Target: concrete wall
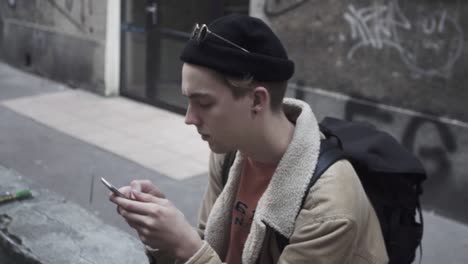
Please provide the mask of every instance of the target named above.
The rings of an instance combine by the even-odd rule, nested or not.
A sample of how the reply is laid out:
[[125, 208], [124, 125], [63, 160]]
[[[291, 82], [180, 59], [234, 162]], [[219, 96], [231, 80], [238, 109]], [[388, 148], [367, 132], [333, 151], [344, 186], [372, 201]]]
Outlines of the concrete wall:
[[465, 106], [468, 99], [468, 90], [466, 86], [468, 82], [468, 36], [468, 2], [460, 0], [416, 0], [412, 1], [396, 0], [330, 0], [326, 1], [314, 0], [252, 0], [252, 15], [264, 17], [282, 38], [292, 58], [296, 61], [297, 71], [293, 80], [302, 82], [309, 86], [350, 94], [358, 97], [433, 114], [468, 121], [468, 113]]
[[251, 0], [251, 14], [267, 21], [278, 34], [286, 46], [291, 57], [296, 63], [296, 72], [289, 90], [289, 96], [303, 99], [310, 103], [319, 119], [327, 115], [352, 120], [362, 120], [370, 122], [391, 133], [422, 160], [430, 176], [424, 187], [423, 208], [468, 224], [468, 214], [464, 201], [468, 201], [468, 163], [468, 112], [466, 106], [468, 99], [468, 46], [465, 42], [468, 25], [468, 17], [461, 14], [468, 14], [468, 3], [460, 1], [417, 0], [413, 1], [381, 0], [352, 0], [348, 1], [334, 0], [325, 1], [313, 0]]
[[8, 1], [0, 1], [0, 57], [7, 62], [17, 67], [37, 73], [42, 76], [75, 86], [92, 90], [104, 94], [105, 66], [106, 15], [107, 1], [85, 0], [30, 0], [28, 1], [17, 1], [14, 7], [9, 6]]

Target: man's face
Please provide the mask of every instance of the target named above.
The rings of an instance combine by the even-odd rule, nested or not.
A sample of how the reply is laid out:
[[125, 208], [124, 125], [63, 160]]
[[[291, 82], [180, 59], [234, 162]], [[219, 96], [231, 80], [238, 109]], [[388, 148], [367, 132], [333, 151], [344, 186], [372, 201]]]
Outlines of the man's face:
[[182, 94], [190, 99], [185, 119], [185, 123], [189, 125], [195, 125], [203, 140], [207, 141], [212, 151], [216, 153], [224, 153], [239, 148], [249, 133], [249, 127], [251, 127], [251, 103], [250, 96], [246, 96], [235, 100], [227, 85], [220, 75], [210, 69], [185, 63], [182, 70]]

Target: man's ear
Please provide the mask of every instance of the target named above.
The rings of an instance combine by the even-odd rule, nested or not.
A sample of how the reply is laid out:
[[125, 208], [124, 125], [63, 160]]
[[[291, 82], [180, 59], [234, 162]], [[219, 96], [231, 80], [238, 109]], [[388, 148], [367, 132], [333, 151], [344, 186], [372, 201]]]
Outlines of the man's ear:
[[252, 92], [253, 99], [252, 102], [252, 112], [255, 114], [265, 110], [268, 107], [270, 99], [268, 90], [265, 87], [261, 86], [257, 86]]

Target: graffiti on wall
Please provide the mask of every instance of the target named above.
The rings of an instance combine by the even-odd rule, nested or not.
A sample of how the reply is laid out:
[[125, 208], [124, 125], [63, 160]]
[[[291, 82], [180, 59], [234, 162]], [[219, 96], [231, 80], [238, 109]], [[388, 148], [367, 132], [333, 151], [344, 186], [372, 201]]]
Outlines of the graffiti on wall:
[[[455, 136], [448, 125], [437, 121], [417, 116], [410, 118], [402, 133], [401, 142], [409, 151], [417, 155], [423, 163], [429, 179], [424, 189], [433, 195], [436, 195], [444, 190], [441, 186], [446, 186], [458, 181], [452, 164], [451, 155], [457, 152], [457, 144]], [[347, 101], [345, 105], [345, 120], [364, 120], [373, 124], [384, 124], [390, 126], [395, 122], [393, 115], [387, 111], [371, 105], [365, 105], [356, 103], [352, 101]]]
[[[349, 98], [331, 96], [330, 100], [326, 99], [327, 95], [316, 93], [306, 87], [304, 81], [290, 90], [291, 94], [288, 95], [305, 101], [317, 108], [318, 117], [332, 116], [341, 118], [351, 121], [366, 122], [393, 135], [396, 139], [412, 153], [416, 155], [422, 163], [427, 173], [428, 178], [423, 185], [424, 194], [422, 198], [424, 208], [461, 221], [468, 223], [468, 215], [464, 209], [464, 204], [455, 201], [466, 201], [468, 197], [466, 187], [468, 182], [465, 171], [466, 149], [466, 141], [465, 132], [468, 128], [468, 124], [460, 124], [456, 125], [433, 116], [417, 114], [409, 114], [405, 111], [401, 112], [389, 109], [374, 103], [356, 94], [351, 94]], [[341, 113], [341, 107], [345, 107]]]
[[389, 0], [383, 4], [372, 4], [371, 6], [359, 7], [350, 4], [343, 16], [351, 29], [351, 39], [356, 41], [347, 54], [347, 59], [352, 59], [356, 52], [365, 48], [381, 49], [388, 47], [397, 50], [403, 63], [414, 73], [424, 76], [436, 76], [450, 78], [454, 64], [461, 56], [464, 43], [463, 31], [457, 17], [449, 8], [443, 8], [427, 11], [420, 11], [410, 17], [403, 12], [399, 5], [399, 0]]
[[[452, 180], [450, 177], [454, 177], [454, 170], [450, 156], [458, 151], [455, 135], [447, 124], [432, 119], [419, 116], [413, 116], [408, 121], [407, 125], [403, 128], [400, 141], [408, 150], [417, 155], [424, 164], [431, 181], [435, 187]], [[395, 125], [395, 116], [389, 111], [370, 104], [359, 103], [353, 100], [346, 100], [344, 107], [344, 115], [342, 119], [352, 121], [363, 121], [374, 125], [381, 124], [390, 127]], [[304, 89], [305, 84], [301, 81], [294, 90], [294, 97], [306, 102], [310, 92]]]
[[[453, 134], [447, 125], [418, 117], [414, 117], [409, 123], [402, 137], [402, 143], [412, 151], [418, 154], [423, 159], [431, 162], [433, 165], [430, 171], [432, 175], [449, 175], [453, 173], [450, 159], [447, 154], [456, 152], [457, 146]], [[426, 144], [416, 149], [418, 147], [416, 141], [418, 132], [426, 126], [430, 126], [433, 131], [437, 134], [440, 144], [439, 146], [435, 145]], [[438, 177], [438, 179], [442, 179], [444, 177]]]

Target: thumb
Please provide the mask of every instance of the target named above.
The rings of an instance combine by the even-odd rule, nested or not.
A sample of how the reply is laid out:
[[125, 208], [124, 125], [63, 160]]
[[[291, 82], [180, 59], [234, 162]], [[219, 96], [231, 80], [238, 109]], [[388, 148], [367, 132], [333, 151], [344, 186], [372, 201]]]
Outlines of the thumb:
[[140, 191], [141, 193], [142, 189], [140, 181], [139, 181], [134, 180], [130, 182], [130, 186], [133, 192], [133, 190]]

